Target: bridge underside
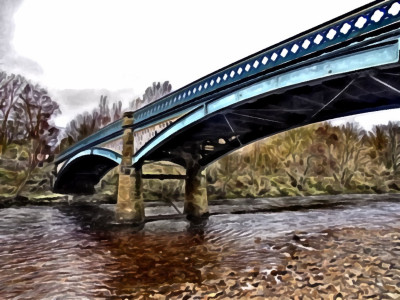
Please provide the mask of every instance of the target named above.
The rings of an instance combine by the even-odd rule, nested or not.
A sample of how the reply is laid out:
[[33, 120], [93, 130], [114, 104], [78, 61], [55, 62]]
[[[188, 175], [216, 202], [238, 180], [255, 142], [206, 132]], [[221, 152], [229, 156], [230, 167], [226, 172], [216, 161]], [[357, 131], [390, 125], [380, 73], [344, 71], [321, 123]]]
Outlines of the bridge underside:
[[391, 67], [372, 69], [326, 78], [254, 98], [225, 110], [206, 117], [182, 131], [176, 133], [159, 146], [145, 155], [138, 165], [146, 161], [155, 161], [166, 160], [174, 162], [186, 167], [189, 161], [196, 155], [201, 166], [205, 166], [232, 151], [262, 138], [293, 128], [317, 122], [360, 113], [400, 107], [400, 67], [391, 65]]
[[63, 193], [86, 194], [94, 194], [94, 187], [106, 173], [118, 165], [118, 162], [115, 161], [106, 157], [95, 155], [86, 155], [77, 158], [70, 163], [58, 174], [57, 179], [54, 185], [54, 192]]

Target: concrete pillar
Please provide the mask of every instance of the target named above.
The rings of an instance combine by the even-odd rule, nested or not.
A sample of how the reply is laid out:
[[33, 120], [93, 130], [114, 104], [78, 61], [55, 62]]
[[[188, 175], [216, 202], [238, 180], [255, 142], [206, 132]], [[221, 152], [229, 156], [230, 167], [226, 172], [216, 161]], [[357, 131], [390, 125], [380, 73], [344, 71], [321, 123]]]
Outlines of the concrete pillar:
[[185, 194], [184, 211], [187, 215], [187, 217], [190, 221], [194, 221], [201, 220], [208, 217], [208, 208], [207, 189], [207, 185], [205, 172], [197, 162], [192, 162], [187, 169], [186, 173], [187, 177], [185, 183]]
[[[133, 132], [131, 128], [125, 128], [122, 139], [123, 144], [121, 165], [120, 166], [119, 182], [118, 187], [118, 195], [116, 211], [116, 217], [118, 222], [141, 223], [144, 221], [144, 207], [142, 195], [142, 173], [141, 168], [137, 169], [132, 168], [132, 160], [134, 144]], [[123, 127], [133, 124], [133, 112], [125, 112], [123, 118]]]

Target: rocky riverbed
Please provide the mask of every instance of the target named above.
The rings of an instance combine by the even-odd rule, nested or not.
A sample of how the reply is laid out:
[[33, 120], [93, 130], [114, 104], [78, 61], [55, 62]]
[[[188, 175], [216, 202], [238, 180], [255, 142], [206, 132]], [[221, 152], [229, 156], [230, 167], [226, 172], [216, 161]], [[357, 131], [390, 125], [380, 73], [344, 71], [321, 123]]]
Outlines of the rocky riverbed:
[[400, 299], [400, 230], [370, 230], [357, 228], [326, 229], [318, 233], [295, 232], [292, 237], [277, 244], [275, 240], [259, 239], [253, 240], [260, 252], [269, 253], [274, 252], [279, 259], [279, 264], [267, 264], [263, 261], [252, 261], [253, 267], [248, 269], [226, 268], [222, 269], [216, 264], [203, 269], [204, 276], [201, 283], [179, 283], [150, 288], [141, 288], [134, 293], [125, 295], [146, 299], [266, 299]]
[[264, 211], [260, 212], [263, 199], [258, 199], [258, 205], [248, 206], [259, 211], [243, 213], [243, 203], [229, 203], [232, 209], [231, 214], [218, 205], [211, 206], [211, 216], [206, 227], [191, 227], [183, 217], [176, 216], [171, 219], [155, 216], [166, 209], [147, 208], [149, 218], [141, 232], [128, 227], [108, 226], [98, 226], [103, 215], [92, 206], [33, 206], [0, 209], [0, 295], [5, 299], [263, 299], [394, 299], [400, 298], [400, 203], [396, 195], [364, 198], [360, 195], [332, 198], [297, 199], [301, 206], [288, 205], [296, 199], [288, 199], [287, 210], [283, 207], [284, 199], [271, 201], [269, 209], [264, 202]]

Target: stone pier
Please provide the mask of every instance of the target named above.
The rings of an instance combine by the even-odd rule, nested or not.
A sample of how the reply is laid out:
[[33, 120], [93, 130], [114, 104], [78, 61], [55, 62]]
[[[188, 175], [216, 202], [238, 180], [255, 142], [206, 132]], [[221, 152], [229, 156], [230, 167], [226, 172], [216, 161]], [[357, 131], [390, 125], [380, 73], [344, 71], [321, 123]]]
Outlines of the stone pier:
[[[116, 219], [118, 223], [127, 223], [140, 224], [144, 222], [145, 217], [143, 196], [142, 189], [142, 181], [148, 174], [142, 176], [142, 170], [141, 166], [132, 167], [132, 160], [134, 153], [134, 138], [133, 129], [128, 127], [134, 123], [133, 116], [133, 112], [126, 112], [123, 116], [123, 125], [124, 130], [122, 138], [123, 143], [118, 188], [118, 196], [116, 210]], [[184, 208], [184, 212], [187, 216], [187, 219], [196, 224], [202, 223], [209, 215], [208, 210], [207, 187], [205, 171], [199, 163], [199, 155], [184, 153], [186, 162], [185, 195]], [[169, 175], [161, 174], [159, 178]]]
[[[120, 169], [118, 189], [118, 195], [116, 211], [116, 216], [117, 222], [128, 223], [135, 223], [139, 224], [143, 222], [145, 217], [144, 210], [144, 206], [142, 194], [142, 177], [141, 179], [142, 172], [140, 167], [136, 169], [132, 167], [132, 161], [134, 145], [133, 131], [132, 128], [125, 128], [122, 139], [123, 143], [122, 158]], [[126, 112], [123, 116], [123, 127], [125, 127], [133, 124], [133, 112]]]
[[206, 178], [206, 170], [201, 168], [197, 161], [190, 161], [186, 171], [187, 176], [185, 182], [185, 193], [184, 212], [187, 216], [188, 220], [196, 223], [208, 218], [209, 213], [208, 212], [207, 185]]

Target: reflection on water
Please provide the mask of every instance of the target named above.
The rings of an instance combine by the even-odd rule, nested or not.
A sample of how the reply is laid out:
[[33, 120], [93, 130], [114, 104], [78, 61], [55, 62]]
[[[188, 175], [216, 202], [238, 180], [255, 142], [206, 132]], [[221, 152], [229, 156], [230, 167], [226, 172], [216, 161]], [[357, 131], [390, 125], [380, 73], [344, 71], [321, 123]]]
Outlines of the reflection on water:
[[256, 214], [224, 215], [211, 216], [207, 226], [202, 230], [189, 230], [187, 222], [183, 220], [158, 221], [147, 223], [142, 231], [136, 232], [122, 228], [105, 229], [93, 228], [82, 215], [80, 208], [34, 207], [0, 209], [0, 298], [33, 299], [91, 299], [95, 297], [126, 296], [138, 291], [153, 288], [161, 289], [172, 284], [189, 282], [201, 284], [202, 281], [223, 278], [228, 272], [245, 273], [252, 269], [267, 270], [279, 265], [287, 256], [287, 249], [282, 250], [283, 245], [293, 243], [293, 234], [300, 232], [304, 235], [321, 235], [329, 228], [357, 227], [375, 229], [400, 228], [400, 204], [396, 203], [380, 202], [356, 206], [338, 207], [332, 210], [323, 209]]

